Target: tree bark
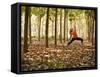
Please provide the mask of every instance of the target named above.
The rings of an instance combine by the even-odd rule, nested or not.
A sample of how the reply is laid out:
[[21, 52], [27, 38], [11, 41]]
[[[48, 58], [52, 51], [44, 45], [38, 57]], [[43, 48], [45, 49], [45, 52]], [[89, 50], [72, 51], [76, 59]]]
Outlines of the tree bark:
[[62, 43], [62, 10], [60, 10], [60, 43]]
[[66, 27], [66, 9], [64, 9], [64, 43], [66, 40], [65, 35], [66, 29], [65, 25]]
[[52, 38], [53, 36], [53, 19], [52, 21]]
[[93, 22], [92, 33], [92, 45], [94, 45], [94, 19], [93, 17]]
[[45, 27], [46, 31], [45, 29], [46, 41], [46, 47], [48, 47], [48, 31], [49, 19], [49, 8], [47, 8], [47, 12], [46, 23], [46, 29]]
[[92, 12], [92, 23], [93, 21], [92, 26], [92, 45], [94, 45], [94, 34], [95, 22], [95, 14], [93, 10]]
[[25, 53], [28, 52], [28, 21], [29, 9], [30, 8], [26, 7], [25, 12], [25, 19], [24, 32], [24, 48], [23, 48]]
[[41, 22], [42, 26], [41, 29], [42, 27], [41, 32], [42, 30], [42, 35], [41, 35], [43, 39], [44, 35], [43, 37], [44, 28], [44, 24], [43, 26], [44, 21], [42, 19], [42, 24]]
[[41, 26], [41, 16], [39, 16], [39, 20], [38, 31], [38, 41], [40, 41], [40, 37], [42, 36], [40, 36]]
[[88, 40], [90, 43], [90, 20], [89, 11], [88, 13], [88, 20], [87, 18], [88, 24]]
[[66, 19], [67, 23], [67, 27], [66, 25], [67, 30], [66, 28], [67, 32], [67, 38], [66, 36], [68, 42], [68, 10], [66, 12], [67, 14], [66, 18], [67, 16], [67, 21]]
[[55, 47], [57, 44], [57, 7], [56, 9], [55, 20]]
[[31, 8], [29, 8], [29, 35], [30, 43], [32, 43], [31, 34]]

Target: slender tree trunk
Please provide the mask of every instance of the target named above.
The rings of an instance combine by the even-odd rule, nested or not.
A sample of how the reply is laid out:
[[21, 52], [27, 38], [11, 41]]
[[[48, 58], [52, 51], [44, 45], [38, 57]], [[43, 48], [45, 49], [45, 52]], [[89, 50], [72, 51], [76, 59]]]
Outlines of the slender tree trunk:
[[46, 29], [45, 27], [46, 31], [45, 29], [46, 41], [46, 47], [48, 47], [48, 31], [49, 19], [49, 8], [47, 8], [47, 12], [46, 23]]
[[53, 36], [53, 19], [52, 21], [52, 38]]
[[41, 36], [43, 37], [44, 28], [43, 21], [44, 23], [43, 19], [41, 25], [42, 23], [42, 28], [41, 26], [42, 30], [40, 31], [42, 31], [42, 35]]
[[94, 43], [94, 19], [93, 17], [93, 22], [92, 33], [92, 46]]
[[67, 15], [66, 17], [67, 17], [66, 23], [67, 21], [67, 27], [66, 25], [67, 31], [67, 42], [68, 40], [68, 10], [66, 11]]
[[95, 36], [95, 19], [94, 17], [94, 21], [93, 32], [93, 46], [95, 43], [95, 39], [96, 41]]
[[40, 41], [40, 37], [42, 36], [40, 36], [41, 26], [41, 16], [39, 16], [39, 20], [38, 31], [38, 41]]
[[24, 51], [25, 53], [28, 52], [28, 21], [29, 9], [30, 8], [26, 7], [25, 12], [25, 20], [24, 33]]
[[[86, 25], [87, 32], [86, 30], [87, 33], [85, 34], [88, 35], [88, 30], [89, 26], [88, 28], [88, 14], [86, 10], [85, 13], [85, 18], [87, 27]], [[87, 35], [87, 38], [86, 38], [89, 42], [89, 39]]]
[[88, 12], [88, 21], [87, 19], [88, 23], [88, 40], [90, 43], [90, 17]]
[[91, 31], [92, 35], [92, 45], [94, 45], [94, 30], [95, 22], [95, 18], [94, 11], [92, 11], [92, 33]]
[[92, 22], [93, 24], [92, 19], [90, 11], [88, 15], [89, 15], [89, 42], [92, 42], [92, 27], [93, 26]]
[[60, 41], [62, 44], [62, 10], [60, 10]]
[[32, 43], [31, 34], [31, 8], [29, 8], [29, 35], [30, 43]]
[[91, 17], [90, 15], [89, 24], [89, 41], [92, 42], [92, 26], [93, 26]]
[[87, 10], [85, 14], [86, 15], [86, 19], [87, 29], [87, 36], [88, 34], [87, 38], [88, 42], [89, 42], [89, 14]]
[[66, 29], [65, 25], [66, 27], [66, 9], [64, 9], [64, 43], [66, 40], [65, 36], [66, 37], [65, 35]]
[[55, 20], [55, 47], [57, 44], [57, 7], [56, 9]]
[[92, 44], [92, 34], [93, 22], [91, 16], [90, 17], [90, 22], [89, 20], [90, 24], [90, 41]]

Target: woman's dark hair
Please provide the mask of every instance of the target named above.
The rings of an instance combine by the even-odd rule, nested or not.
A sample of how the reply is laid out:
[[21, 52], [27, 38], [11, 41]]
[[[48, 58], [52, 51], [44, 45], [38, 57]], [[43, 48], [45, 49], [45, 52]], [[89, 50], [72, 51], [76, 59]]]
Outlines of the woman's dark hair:
[[73, 30], [73, 28], [70, 28], [70, 34]]

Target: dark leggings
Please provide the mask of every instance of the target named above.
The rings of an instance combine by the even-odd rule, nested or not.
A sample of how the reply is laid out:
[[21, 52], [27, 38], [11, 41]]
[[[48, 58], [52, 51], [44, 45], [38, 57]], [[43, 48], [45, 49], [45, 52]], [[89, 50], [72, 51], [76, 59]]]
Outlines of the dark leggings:
[[83, 39], [79, 37], [75, 38], [72, 38], [70, 42], [68, 42], [68, 46], [69, 45], [75, 40], [77, 40], [81, 41], [82, 45], [83, 43]]

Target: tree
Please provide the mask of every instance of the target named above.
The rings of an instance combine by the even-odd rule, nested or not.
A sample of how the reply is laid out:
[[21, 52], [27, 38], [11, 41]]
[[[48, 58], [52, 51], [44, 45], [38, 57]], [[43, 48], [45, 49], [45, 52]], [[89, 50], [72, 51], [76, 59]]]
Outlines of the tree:
[[62, 9], [60, 9], [60, 43], [62, 43]]
[[95, 24], [96, 20], [95, 22], [96, 17], [96, 13], [94, 9], [93, 14], [94, 14], [93, 17], [93, 27], [92, 38], [93, 38], [92, 41], [92, 45], [96, 44], [95, 43], [95, 38], [94, 40], [95, 36]]
[[68, 9], [66, 9], [66, 16], [67, 20], [66, 18], [67, 25], [66, 23], [66, 38], [68, 42], [68, 16], [69, 18], [68, 13]]
[[50, 8], [49, 14], [49, 18], [50, 20], [52, 25], [51, 28], [52, 32], [51, 30], [52, 34], [52, 39], [55, 35], [55, 31], [54, 33], [55, 30], [54, 29], [55, 25], [54, 24], [56, 23], [55, 18], [56, 20], [55, 15], [56, 17], [55, 13], [56, 15], [56, 9], [54, 8]]
[[29, 39], [30, 43], [32, 43], [31, 34], [31, 7], [29, 7]]
[[87, 32], [88, 37], [87, 38], [90, 43], [91, 41], [91, 35], [92, 37], [91, 33], [92, 29], [91, 31], [92, 27], [92, 23], [91, 18], [91, 10], [86, 10], [85, 12], [86, 18], [87, 30], [88, 34]]
[[66, 29], [66, 21], [67, 23], [66, 18], [66, 9], [64, 9], [64, 33], [63, 31], [64, 35], [64, 43], [66, 38], [65, 37], [66, 33], [65, 35]]
[[25, 20], [24, 33], [24, 48], [23, 48], [25, 53], [28, 52], [28, 19], [29, 11], [29, 7], [26, 7], [25, 10]]
[[47, 8], [47, 12], [46, 23], [46, 29], [45, 27], [46, 31], [45, 29], [46, 41], [46, 47], [48, 47], [48, 31], [49, 19], [49, 8]]
[[95, 23], [95, 19], [93, 17], [93, 22], [92, 33], [92, 45], [94, 45], [94, 39], [95, 41], [94, 36], [94, 35]]
[[42, 18], [45, 14], [45, 8], [40, 8], [39, 16], [40, 14], [39, 19], [39, 25], [40, 23], [39, 30], [39, 40], [40, 42], [41, 33], [40, 35], [42, 26], [41, 23]]
[[91, 29], [92, 27], [91, 32], [91, 40], [93, 46], [94, 44], [94, 39], [95, 41], [94, 36], [95, 23], [95, 11], [93, 9], [91, 12], [91, 21], [92, 19], [91, 26], [92, 26]]
[[38, 39], [40, 42], [41, 33], [40, 35], [41, 31], [41, 20], [42, 18], [45, 14], [45, 9], [41, 7], [40, 7], [38, 12], [37, 12], [39, 16], [38, 18], [39, 18], [38, 31]]
[[55, 47], [57, 44], [57, 7], [55, 10]]
[[54, 20], [51, 19], [52, 23], [52, 38], [53, 36], [53, 31], [54, 27], [53, 29], [54, 25]]
[[38, 26], [37, 24], [38, 28], [38, 41], [40, 41], [41, 33], [41, 20], [42, 18], [45, 14], [45, 8], [41, 7], [33, 7], [32, 10], [32, 14], [36, 15], [38, 19], [37, 23], [38, 21]]
[[41, 16], [39, 16], [39, 20], [38, 31], [38, 39], [40, 42], [40, 37], [41, 25]]

